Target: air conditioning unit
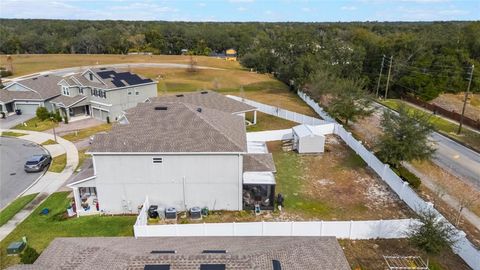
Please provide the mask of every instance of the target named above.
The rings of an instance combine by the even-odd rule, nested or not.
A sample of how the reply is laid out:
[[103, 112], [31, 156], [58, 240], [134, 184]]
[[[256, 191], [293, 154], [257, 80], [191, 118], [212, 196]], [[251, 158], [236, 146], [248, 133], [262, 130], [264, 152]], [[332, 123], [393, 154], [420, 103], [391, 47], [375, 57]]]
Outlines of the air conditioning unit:
[[154, 218], [152, 219], [158, 218], [159, 215], [157, 210], [158, 208], [158, 206], [156, 205], [151, 205], [148, 209], [148, 214], [149, 218]]
[[190, 210], [190, 217], [193, 219], [200, 219], [202, 218], [201, 209], [200, 207], [192, 207]]
[[176, 219], [177, 217], [177, 211], [174, 207], [170, 207], [165, 210], [165, 218], [168, 219]]

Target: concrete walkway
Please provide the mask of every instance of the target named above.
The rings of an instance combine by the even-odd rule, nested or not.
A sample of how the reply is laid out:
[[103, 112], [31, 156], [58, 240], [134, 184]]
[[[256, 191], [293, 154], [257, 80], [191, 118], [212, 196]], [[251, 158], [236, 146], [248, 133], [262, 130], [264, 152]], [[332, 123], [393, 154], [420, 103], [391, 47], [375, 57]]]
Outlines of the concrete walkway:
[[[73, 173], [78, 164], [79, 160], [77, 149], [73, 143], [57, 136], [57, 141], [59, 145], [55, 145], [55, 155], [66, 153], [67, 157], [66, 166], [61, 173], [48, 172], [44, 174], [44, 176], [40, 178], [24, 191], [22, 195], [34, 194], [35, 193], [40, 193], [40, 195], [35, 199], [21, 211], [15, 215], [12, 219], [1, 227], [0, 228], [0, 240], [4, 239], [9, 234], [15, 229], [15, 227], [31, 214], [31, 213], [43, 200], [63, 186], [63, 185]], [[40, 144], [50, 139], [54, 140], [54, 135], [42, 132], [22, 130], [8, 130], [13, 132], [26, 133], [27, 135], [19, 137], [19, 138]], [[0, 129], [0, 132], [7, 130]], [[37, 199], [38, 197], [42, 198], [41, 200]]]
[[[411, 172], [421, 179], [423, 185], [424, 185], [430, 190], [434, 191], [438, 189], [438, 184], [428, 176], [420, 172], [414, 167], [408, 163], [403, 163], [404, 166]], [[470, 209], [465, 208], [462, 212], [462, 219], [466, 220], [476, 227], [480, 231], [480, 218], [476, 214], [469, 210]], [[456, 198], [446, 193], [441, 197], [441, 200], [454, 209], [460, 209], [460, 203]]]

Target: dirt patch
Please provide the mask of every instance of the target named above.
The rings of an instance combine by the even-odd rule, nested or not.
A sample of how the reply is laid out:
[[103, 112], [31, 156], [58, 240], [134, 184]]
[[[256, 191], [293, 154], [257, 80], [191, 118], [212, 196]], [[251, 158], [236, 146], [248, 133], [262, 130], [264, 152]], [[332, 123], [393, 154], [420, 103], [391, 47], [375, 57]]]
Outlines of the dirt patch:
[[[380, 219], [407, 218], [413, 215], [411, 211], [389, 188], [363, 161], [337, 136], [329, 135], [326, 140], [325, 153], [318, 155], [302, 155], [292, 152], [283, 152], [280, 142], [272, 142], [268, 144], [269, 150], [273, 153], [277, 169], [277, 190], [285, 195], [286, 204], [285, 211], [286, 216], [294, 214], [303, 220], [308, 219], [353, 220]], [[285, 166], [292, 166], [286, 169]]]
[[[463, 107], [465, 94], [463, 92], [458, 94], [443, 94], [433, 100], [431, 103], [435, 104], [445, 109], [450, 111], [454, 111], [458, 113], [461, 113]], [[466, 116], [472, 119], [480, 119], [480, 94], [474, 94], [470, 93], [465, 112]]]
[[356, 270], [358, 269], [381, 270], [387, 269], [387, 265], [384, 260], [383, 256], [419, 256], [425, 261], [429, 261], [430, 269], [446, 269], [465, 270], [470, 269], [459, 256], [455, 255], [451, 250], [448, 250], [436, 255], [428, 255], [414, 246], [411, 245], [407, 239], [390, 239], [388, 240], [339, 240], [340, 244], [351, 267]]

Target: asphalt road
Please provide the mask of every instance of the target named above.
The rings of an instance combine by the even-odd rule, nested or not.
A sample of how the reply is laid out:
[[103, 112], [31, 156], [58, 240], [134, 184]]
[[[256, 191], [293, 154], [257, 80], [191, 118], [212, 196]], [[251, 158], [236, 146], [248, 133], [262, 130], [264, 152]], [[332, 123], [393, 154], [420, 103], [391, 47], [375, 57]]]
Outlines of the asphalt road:
[[[438, 165], [464, 180], [473, 184], [476, 188], [480, 190], [480, 154], [436, 132], [433, 132], [430, 137], [435, 143], [437, 150], [432, 160], [434, 162]], [[375, 107], [379, 110], [388, 109], [382, 105], [375, 103]]]
[[47, 153], [44, 149], [36, 144], [21, 139], [4, 137], [0, 137], [0, 209], [12, 201], [44, 173], [26, 173], [23, 168], [26, 160], [32, 155]]

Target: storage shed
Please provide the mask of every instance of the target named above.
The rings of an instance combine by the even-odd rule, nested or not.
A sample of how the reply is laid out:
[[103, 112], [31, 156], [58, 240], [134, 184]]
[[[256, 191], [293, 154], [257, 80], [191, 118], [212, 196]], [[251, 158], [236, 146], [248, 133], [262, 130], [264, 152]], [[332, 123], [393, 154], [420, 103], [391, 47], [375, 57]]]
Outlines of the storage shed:
[[298, 153], [324, 153], [325, 136], [318, 130], [315, 127], [307, 125], [301, 125], [293, 127], [293, 149], [298, 151]]

